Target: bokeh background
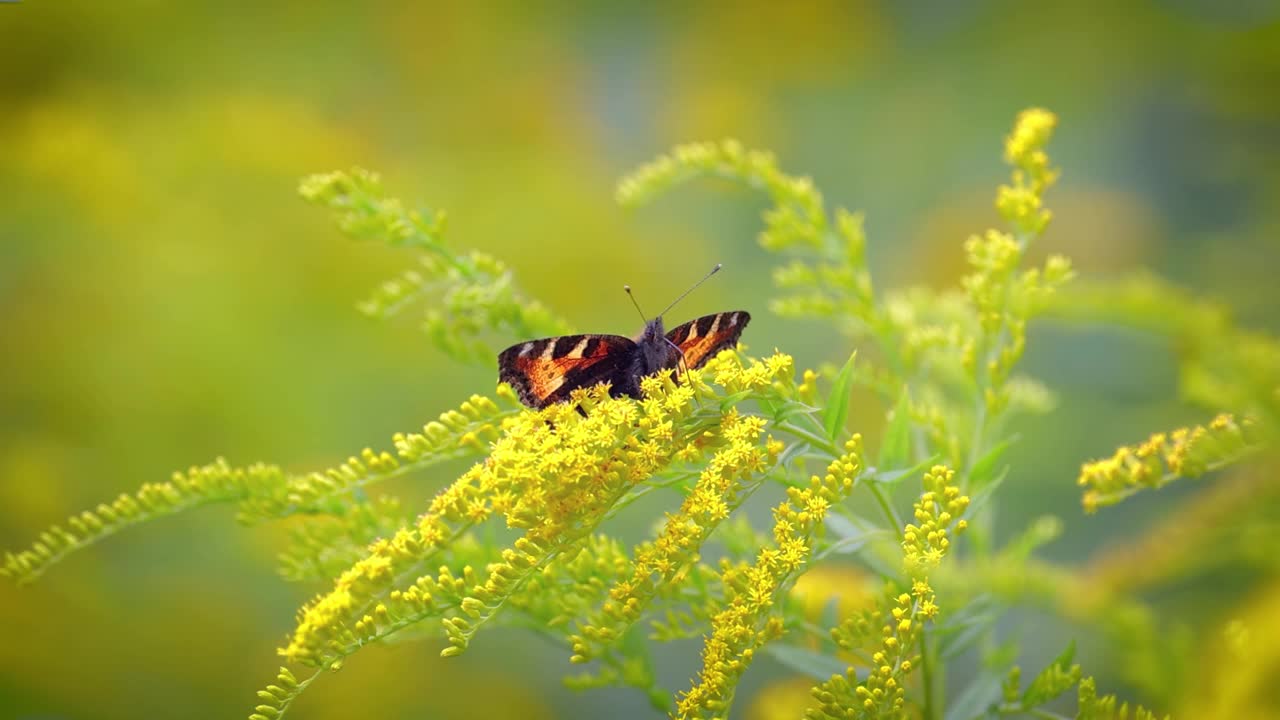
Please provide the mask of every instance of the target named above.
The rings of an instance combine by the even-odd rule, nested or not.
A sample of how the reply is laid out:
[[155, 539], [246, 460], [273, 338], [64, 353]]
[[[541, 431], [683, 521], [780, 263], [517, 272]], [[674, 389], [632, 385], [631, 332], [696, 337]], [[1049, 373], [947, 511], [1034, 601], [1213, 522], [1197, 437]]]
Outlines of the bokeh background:
[[[1041, 104], [1062, 118], [1051, 152], [1065, 174], [1048, 199], [1057, 216], [1043, 247], [1072, 256], [1083, 277], [1110, 277], [1144, 267], [1229, 304], [1246, 326], [1280, 330], [1280, 6], [1273, 2], [960, 2], [658, 4], [639, 11], [613, 4], [543, 11], [521, 4], [40, 2], [0, 3], [0, 549], [20, 546], [68, 513], [221, 454], [236, 464], [264, 458], [298, 471], [329, 465], [493, 386], [493, 369], [458, 366], [430, 347], [410, 317], [378, 324], [356, 314], [353, 303], [410, 259], [384, 247], [352, 244], [294, 193], [301, 175], [359, 165], [381, 171], [392, 194], [450, 212], [449, 242], [505, 258], [526, 289], [582, 329], [631, 334], [638, 322], [619, 286], [628, 282], [650, 309], [662, 304], [718, 260], [727, 270], [683, 304], [678, 318], [740, 306], [757, 316], [746, 340], [756, 349], [787, 348], [803, 366], [848, 357], [818, 325], [782, 321], [766, 314], [769, 259], [754, 244], [762, 198], [715, 183], [689, 189], [635, 214], [615, 207], [612, 186], [620, 174], [677, 142], [731, 136], [778, 153], [786, 170], [812, 175], [831, 203], [865, 211], [877, 286], [952, 284], [962, 269], [962, 239], [993, 223], [1002, 139], [1018, 109]], [[0, 718], [242, 717], [278, 663], [273, 654], [311, 590], [275, 578], [276, 528], [237, 529], [228, 510], [217, 508], [139, 528], [70, 558], [32, 588], [0, 585]], [[1008, 527], [1043, 512], [1061, 515], [1068, 534], [1047, 550], [1057, 561], [1082, 561], [1161, 513], [1177, 492], [1142, 498], [1109, 515], [1083, 518], [1073, 480], [1080, 462], [1198, 414], [1177, 404], [1169, 349], [1149, 340], [1047, 325], [1032, 333], [1027, 368], [1064, 393], [1057, 415], [1029, 424], [1008, 489], [1015, 506]], [[441, 661], [433, 645], [369, 649], [309, 691], [296, 709], [300, 718], [591, 717], [647, 711], [625, 690], [576, 695], [560, 687], [566, 654], [521, 634], [495, 632], [458, 660]], [[449, 467], [389, 488], [422, 499], [457, 471]], [[745, 715], [753, 690], [786, 672], [767, 659], [754, 668], [738, 709]], [[1189, 609], [1221, 606], [1230, 584], [1180, 594]]]

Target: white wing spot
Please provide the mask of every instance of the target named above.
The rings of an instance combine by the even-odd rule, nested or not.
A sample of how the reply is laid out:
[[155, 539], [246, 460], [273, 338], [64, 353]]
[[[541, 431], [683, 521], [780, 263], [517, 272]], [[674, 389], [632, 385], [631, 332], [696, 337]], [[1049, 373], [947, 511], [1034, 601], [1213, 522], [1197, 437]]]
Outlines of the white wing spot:
[[548, 342], [541, 356], [542, 360], [549, 360], [553, 359], [556, 342], [553, 340]]
[[713, 336], [717, 334], [723, 314], [717, 314], [714, 319], [711, 327], [709, 333], [709, 335]]
[[[728, 326], [733, 327], [737, 325], [738, 319], [738, 315], [736, 312], [729, 315], [729, 319]], [[718, 323], [718, 317], [717, 320]]]
[[518, 354], [519, 357], [523, 357], [527, 355], [534, 347], [534, 343], [530, 342], [524, 344], [521, 348]]
[[590, 338], [584, 337], [570, 352], [566, 357], [573, 358], [582, 358], [586, 347], [589, 342]]

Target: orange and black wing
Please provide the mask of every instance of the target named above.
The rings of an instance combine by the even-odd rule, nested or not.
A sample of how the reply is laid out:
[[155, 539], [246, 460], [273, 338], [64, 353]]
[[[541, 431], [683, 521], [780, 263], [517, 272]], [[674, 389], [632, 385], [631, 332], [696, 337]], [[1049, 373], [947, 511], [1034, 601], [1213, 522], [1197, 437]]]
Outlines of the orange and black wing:
[[743, 330], [751, 318], [746, 311], [729, 311], [701, 317], [676, 327], [667, 334], [667, 338], [681, 350], [687, 367], [698, 368], [723, 349], [735, 347]]
[[556, 337], [527, 341], [508, 348], [499, 354], [499, 379], [510, 384], [524, 404], [536, 409], [569, 399], [571, 390], [607, 382], [616, 388], [623, 384], [637, 347], [631, 339], [620, 336], [588, 334]]

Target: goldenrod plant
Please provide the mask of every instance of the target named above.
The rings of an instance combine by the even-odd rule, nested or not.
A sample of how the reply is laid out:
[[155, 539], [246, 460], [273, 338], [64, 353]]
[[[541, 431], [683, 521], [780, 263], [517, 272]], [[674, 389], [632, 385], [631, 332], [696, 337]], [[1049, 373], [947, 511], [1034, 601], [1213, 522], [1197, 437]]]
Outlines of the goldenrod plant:
[[[1075, 272], [1062, 254], [1031, 252], [1052, 219], [1045, 199], [1060, 174], [1046, 152], [1058, 118], [1044, 109], [1020, 113], [1003, 149], [1012, 176], [996, 192], [995, 207], [1005, 226], [977, 232], [962, 243], [968, 269], [952, 289], [879, 289], [872, 281], [862, 215], [828, 205], [810, 179], [785, 174], [771, 154], [726, 141], [680, 146], [621, 180], [616, 197], [635, 208], [697, 177], [719, 176], [765, 192], [770, 203], [758, 244], [775, 257], [773, 312], [830, 326], [850, 357], [842, 367], [798, 368], [790, 354], [725, 350], [702, 367], [645, 377], [640, 399], [612, 396], [604, 386], [577, 389], [567, 403], [526, 410], [508, 385], [479, 391], [416, 431], [396, 434], [384, 449], [363, 449], [335, 468], [295, 475], [267, 463], [237, 467], [220, 458], [75, 515], [4, 559], [2, 573], [19, 584], [34, 581], [61, 558], [138, 523], [212, 504], [232, 504], [242, 524], [284, 523], [291, 541], [280, 549], [280, 575], [315, 588], [278, 653], [288, 664], [259, 694], [250, 720], [275, 720], [305, 701], [304, 689], [369, 647], [394, 639], [434, 643], [445, 657], [460, 655], [496, 626], [523, 628], [555, 642], [581, 671], [565, 679], [574, 688], [624, 687], [644, 694], [656, 713], [679, 718], [722, 718], [734, 715], [742, 679], [764, 655], [803, 677], [808, 696], [787, 704], [774, 692], [752, 717], [965, 719], [1002, 717], [1155, 718], [1156, 712], [1098, 693], [1118, 685], [1159, 710], [1244, 707], [1264, 683], [1223, 678], [1222, 670], [1161, 661], [1187, 631], [1149, 606], [1140, 591], [1187, 568], [1191, 557], [1247, 558], [1274, 582], [1280, 534], [1258, 513], [1247, 538], [1223, 531], [1219, 520], [1277, 500], [1273, 483], [1236, 480], [1229, 468], [1264, 476], [1280, 418], [1280, 342], [1236, 327], [1225, 312], [1149, 277], [1072, 286]], [[1006, 539], [994, 529], [1021, 417], [1053, 408], [1053, 389], [1019, 371], [1032, 323], [1046, 314], [1061, 320], [1126, 325], [1177, 339], [1186, 401], [1206, 414], [1203, 423], [1181, 429], [1135, 428], [1150, 439], [1036, 482], [1080, 482], [1084, 511], [1098, 511], [1181, 478], [1204, 478], [1176, 518], [1190, 542], [1157, 525], [1141, 557], [1107, 556], [1081, 568], [1057, 565], [1037, 552], [1062, 532], [1062, 520], [1048, 516]], [[446, 241], [443, 214], [406, 208], [368, 171], [315, 175], [302, 182], [302, 197], [331, 211], [344, 234], [407, 248], [418, 255], [414, 269], [378, 287], [359, 309], [382, 318], [422, 304], [426, 333], [440, 350], [459, 361], [492, 365], [497, 350], [520, 340], [570, 331], [567, 324], [521, 290], [506, 265], [482, 253], [456, 251]], [[1025, 683], [1016, 662], [1021, 635], [997, 622], [1017, 607], [1058, 614], [1121, 660], [1117, 677], [1098, 681], [1075, 662], [1074, 644]], [[474, 463], [422, 508], [376, 493], [379, 483], [461, 458]], [[680, 639], [700, 640], [699, 666], [683, 687], [665, 687], [652, 654], [657, 644]], [[612, 532], [610, 522], [649, 494], [669, 501], [649, 538], [631, 545]], [[1256, 630], [1274, 640], [1275, 622], [1256, 610], [1225, 625], [1237, 640]], [[1195, 671], [1234, 692], [1210, 703], [1182, 678]], [[850, 403], [858, 391], [880, 400], [882, 424]], [[752, 524], [746, 506], [773, 506], [769, 524]]]

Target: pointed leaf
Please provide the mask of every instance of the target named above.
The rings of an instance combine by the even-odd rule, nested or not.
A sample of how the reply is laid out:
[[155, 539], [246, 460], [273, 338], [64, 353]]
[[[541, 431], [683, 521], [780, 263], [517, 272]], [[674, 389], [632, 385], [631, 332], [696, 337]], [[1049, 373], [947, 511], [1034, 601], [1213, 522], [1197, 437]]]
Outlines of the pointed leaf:
[[878, 468], [867, 476], [868, 481], [883, 485], [893, 485], [905, 478], [910, 477], [919, 478], [926, 470], [939, 462], [941, 456], [935, 454], [911, 466], [893, 470], [882, 470]]
[[999, 700], [1001, 692], [1001, 679], [999, 675], [989, 670], [983, 670], [976, 675], [965, 689], [952, 701], [948, 704], [945, 720], [973, 720], [986, 717], [990, 714], [990, 708]]
[[981, 488], [988, 482], [995, 477], [1002, 457], [1007, 450], [1018, 438], [1014, 436], [1002, 440], [975, 461], [968, 474], [969, 490], [975, 491]]
[[856, 351], [850, 357], [838, 374], [834, 383], [823, 414], [823, 424], [828, 437], [835, 441], [845, 426], [848, 414], [854, 366], [856, 355]]
[[792, 645], [786, 645], [778, 643], [770, 643], [764, 647], [768, 653], [785, 666], [819, 680], [825, 681], [834, 675], [844, 676], [849, 666], [846, 662], [835, 657]]
[[944, 621], [935, 626], [934, 633], [938, 640], [938, 651], [943, 659], [949, 659], [965, 651], [984, 633], [988, 631], [1001, 616], [1000, 608], [986, 596], [979, 596], [963, 607], [950, 614]]
[[911, 437], [910, 402], [908, 390], [905, 386], [893, 411], [893, 416], [883, 438], [877, 467], [878, 471], [896, 469], [904, 467], [911, 461]]
[[971, 493], [971, 500], [969, 506], [968, 513], [972, 515], [985, 505], [1002, 485], [1008, 474], [1008, 467], [1006, 466], [999, 471], [994, 478], [985, 486], [975, 492]]

